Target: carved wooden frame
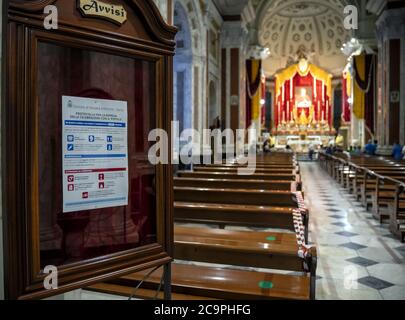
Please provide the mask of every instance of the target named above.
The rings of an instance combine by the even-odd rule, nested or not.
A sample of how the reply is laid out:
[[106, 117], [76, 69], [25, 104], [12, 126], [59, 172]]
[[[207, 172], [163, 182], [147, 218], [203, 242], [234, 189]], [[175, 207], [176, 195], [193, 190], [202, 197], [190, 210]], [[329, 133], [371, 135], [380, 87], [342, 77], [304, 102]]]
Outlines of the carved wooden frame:
[[[61, 293], [140, 270], [165, 264], [172, 260], [173, 227], [172, 200], [172, 171], [170, 165], [158, 165], [156, 170], [157, 218], [157, 242], [147, 246], [64, 266], [59, 269], [58, 289], [48, 291], [43, 288], [43, 278], [39, 265], [39, 221], [37, 160], [38, 144], [36, 129], [36, 108], [33, 97], [36, 91], [36, 60], [37, 44], [39, 40], [59, 44], [95, 50], [148, 60], [155, 63], [156, 107], [156, 127], [164, 129], [169, 133], [172, 116], [172, 57], [174, 53], [176, 28], [167, 25], [151, 0], [132, 0], [120, 1], [136, 20], [131, 22], [144, 29], [149, 38], [145, 38], [121, 32], [121, 28], [106, 21], [83, 18], [84, 24], [78, 25], [68, 13], [62, 14], [58, 30], [44, 30], [43, 25], [43, 8], [52, 4], [63, 9], [70, 4], [65, 0], [10, 0], [4, 11], [5, 25], [3, 41], [4, 55], [2, 129], [2, 154], [4, 233], [5, 290], [7, 299], [38, 299]], [[108, 0], [114, 4], [117, 0]], [[76, 9], [76, 1], [72, 1]]]

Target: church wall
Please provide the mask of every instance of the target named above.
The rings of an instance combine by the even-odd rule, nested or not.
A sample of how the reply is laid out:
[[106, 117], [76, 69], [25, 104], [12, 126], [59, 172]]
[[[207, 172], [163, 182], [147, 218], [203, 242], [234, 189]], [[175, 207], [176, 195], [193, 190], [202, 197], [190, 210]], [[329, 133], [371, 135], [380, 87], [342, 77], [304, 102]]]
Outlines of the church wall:
[[400, 143], [405, 146], [405, 35], [401, 40], [401, 53], [400, 80], [401, 87], [400, 94], [401, 94], [400, 99], [400, 118], [399, 116], [400, 122]]
[[[0, 196], [0, 300], [4, 300], [4, 263], [3, 265], [4, 260], [3, 251], [3, 232], [2, 227], [3, 229], [2, 210], [2, 199]], [[3, 16], [2, 14], [3, 10], [3, 0], [0, 0], [0, 15], [1, 19], [0, 28], [0, 38], [2, 38]], [[0, 46], [0, 76], [2, 73], [2, 46]], [[2, 194], [2, 190], [1, 177], [0, 175], [0, 194]], [[2, 96], [1, 93], [2, 87], [1, 80], [1, 76], [0, 79], [0, 97]], [[0, 113], [0, 119], [2, 118]], [[0, 111], [1, 113], [1, 109], [0, 107]], [[1, 103], [3, 102], [2, 100]], [[0, 123], [1, 125], [1, 120]], [[1, 143], [1, 138], [0, 141]], [[1, 169], [0, 172], [1, 174]]]
[[[404, 93], [405, 89], [404, 49], [405, 27], [403, 24], [402, 19], [405, 13], [405, 8], [391, 10], [385, 10], [376, 22], [377, 27], [376, 31], [378, 42], [379, 52], [378, 50], [379, 68], [378, 80], [379, 86], [378, 109], [378, 127], [379, 139], [382, 145], [389, 145], [398, 140], [402, 143], [405, 143], [405, 97]], [[392, 92], [400, 92], [399, 101], [392, 100]], [[394, 61], [390, 60], [397, 59]]]

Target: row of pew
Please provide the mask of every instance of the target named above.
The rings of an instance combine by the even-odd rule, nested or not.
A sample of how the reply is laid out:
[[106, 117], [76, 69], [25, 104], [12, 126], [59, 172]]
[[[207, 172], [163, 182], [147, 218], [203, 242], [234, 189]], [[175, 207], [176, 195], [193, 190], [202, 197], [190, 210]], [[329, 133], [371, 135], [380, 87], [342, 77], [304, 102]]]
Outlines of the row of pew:
[[390, 231], [403, 242], [405, 241], [405, 160], [396, 161], [385, 157], [368, 156], [364, 155], [360, 156], [349, 156], [343, 153], [331, 155], [322, 153], [320, 162], [327, 172], [360, 201], [366, 209], [371, 211], [373, 216], [381, 223], [388, 222]]
[[[291, 299], [304, 300], [315, 299], [315, 291], [317, 258], [316, 249], [307, 245], [308, 235], [308, 211], [304, 205], [298, 164], [292, 154], [280, 154], [258, 157], [255, 174], [251, 175], [238, 175], [238, 170], [242, 167], [236, 163], [195, 166], [192, 171], [178, 171], [174, 178], [174, 261], [172, 265], [171, 283], [174, 299]], [[90, 290], [128, 296], [150, 270], [144, 270], [121, 278], [91, 286]], [[161, 269], [149, 276], [137, 292], [137, 298], [151, 298], [158, 287], [162, 277]], [[260, 231], [245, 231], [248, 228], [260, 228], [264, 229]], [[237, 227], [244, 227], [242, 232]]]

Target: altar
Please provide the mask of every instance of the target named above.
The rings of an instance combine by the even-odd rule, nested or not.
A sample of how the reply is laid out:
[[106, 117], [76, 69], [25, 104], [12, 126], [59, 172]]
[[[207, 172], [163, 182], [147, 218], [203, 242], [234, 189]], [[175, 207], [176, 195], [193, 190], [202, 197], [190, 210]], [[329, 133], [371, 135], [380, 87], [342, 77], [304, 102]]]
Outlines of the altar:
[[275, 99], [273, 112], [274, 118], [274, 126], [271, 134], [277, 137], [280, 142], [280, 146], [290, 145], [294, 149], [308, 149], [308, 145], [325, 145], [331, 140], [336, 133], [332, 124], [332, 116], [333, 112], [331, 103], [332, 91], [332, 75], [311, 63], [303, 56], [301, 56], [299, 62], [288, 67], [275, 75]]
[[316, 151], [322, 146], [326, 146], [334, 142], [334, 136], [327, 134], [322, 134], [318, 135], [277, 135], [275, 138], [276, 143], [275, 144], [275, 150], [284, 150], [288, 144], [291, 150], [297, 153], [307, 153], [311, 148]]

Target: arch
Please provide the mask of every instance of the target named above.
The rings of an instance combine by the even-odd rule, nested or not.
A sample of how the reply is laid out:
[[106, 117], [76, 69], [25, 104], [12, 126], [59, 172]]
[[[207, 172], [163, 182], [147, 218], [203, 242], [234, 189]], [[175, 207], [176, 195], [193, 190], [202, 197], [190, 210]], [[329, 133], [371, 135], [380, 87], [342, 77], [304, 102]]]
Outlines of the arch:
[[[191, 30], [186, 9], [181, 3], [177, 1], [174, 7], [174, 24], [177, 28], [178, 32], [175, 38], [176, 44], [176, 50], [174, 58], [173, 70], [174, 74], [174, 80], [173, 93], [174, 97], [173, 106], [173, 119], [178, 122], [180, 133], [186, 129], [191, 129], [193, 125], [192, 83], [192, 69], [193, 64], [192, 43]], [[179, 151], [182, 144], [187, 142], [180, 142], [180, 146], [175, 146], [175, 150]]]

